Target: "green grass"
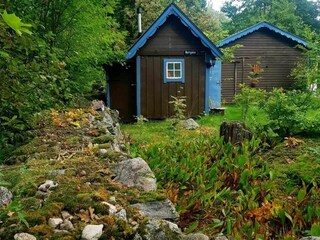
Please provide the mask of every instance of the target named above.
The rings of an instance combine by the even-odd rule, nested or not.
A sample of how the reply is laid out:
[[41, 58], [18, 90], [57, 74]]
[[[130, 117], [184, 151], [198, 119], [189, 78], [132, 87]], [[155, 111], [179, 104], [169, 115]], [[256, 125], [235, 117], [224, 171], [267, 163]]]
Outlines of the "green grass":
[[[172, 121], [168, 120], [158, 121], [150, 121], [143, 124], [126, 124], [122, 125], [122, 131], [130, 136], [130, 140], [141, 145], [149, 144], [166, 143], [172, 136]], [[193, 138], [204, 132], [216, 132], [218, 135], [219, 128], [222, 122], [228, 120], [241, 120], [241, 113], [240, 109], [235, 106], [227, 106], [225, 111], [225, 115], [221, 115], [217, 114], [213, 115], [206, 115], [196, 121], [200, 124], [200, 128], [197, 130], [188, 131], [190, 130], [180, 130], [179, 133], [184, 137]]]

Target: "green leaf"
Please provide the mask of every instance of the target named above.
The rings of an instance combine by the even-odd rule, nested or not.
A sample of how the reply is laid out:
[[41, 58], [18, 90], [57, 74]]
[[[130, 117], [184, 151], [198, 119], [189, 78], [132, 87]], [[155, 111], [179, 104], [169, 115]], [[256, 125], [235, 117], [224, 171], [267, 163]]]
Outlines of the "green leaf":
[[318, 225], [314, 224], [313, 226], [312, 224], [311, 231], [310, 232], [312, 236], [320, 236], [320, 225]]
[[3, 51], [0, 51], [0, 56], [2, 56], [4, 58], [8, 58], [9, 56], [9, 54]]
[[305, 189], [300, 189], [298, 193], [298, 202], [301, 203], [304, 199], [305, 195], [306, 197], [306, 193]]
[[197, 227], [199, 223], [199, 221], [194, 221], [196, 222], [193, 222], [189, 228], [188, 227], [187, 232], [188, 234], [193, 232]]
[[21, 19], [14, 14], [8, 14], [6, 10], [5, 9], [3, 14], [1, 14], [1, 15], [3, 19], [18, 35], [22, 35], [22, 32], [24, 32], [28, 34], [32, 34], [32, 32], [27, 29], [33, 25], [29, 24], [26, 24], [21, 21]]

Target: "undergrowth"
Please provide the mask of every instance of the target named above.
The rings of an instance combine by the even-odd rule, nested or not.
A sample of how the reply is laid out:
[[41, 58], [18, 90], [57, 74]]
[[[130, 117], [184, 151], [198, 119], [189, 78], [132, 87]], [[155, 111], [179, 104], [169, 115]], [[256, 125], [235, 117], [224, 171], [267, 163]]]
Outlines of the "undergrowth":
[[168, 197], [174, 202], [181, 216], [179, 225], [189, 233], [199, 229], [212, 236], [221, 232], [234, 239], [295, 239], [306, 234], [320, 235], [317, 231], [320, 217], [320, 191], [316, 182], [310, 181], [306, 184], [302, 184], [293, 188], [284, 189], [278, 185], [282, 183], [275, 178], [275, 171], [271, 169], [269, 163], [265, 161], [257, 154], [260, 144], [260, 140], [253, 140], [235, 148], [230, 144], [223, 144], [223, 141], [212, 134], [201, 133], [191, 141], [178, 131], [175, 138], [170, 138], [169, 142], [145, 145], [142, 149], [139, 145], [131, 145], [132, 153], [145, 159], [155, 173], [161, 187], [165, 189]]

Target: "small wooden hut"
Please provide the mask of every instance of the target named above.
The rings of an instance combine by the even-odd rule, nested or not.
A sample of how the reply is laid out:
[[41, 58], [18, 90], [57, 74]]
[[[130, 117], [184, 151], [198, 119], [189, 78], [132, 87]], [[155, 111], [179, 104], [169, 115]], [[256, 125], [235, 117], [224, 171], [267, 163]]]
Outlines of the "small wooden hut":
[[172, 116], [173, 112], [173, 106], [169, 103], [172, 99], [172, 96], [185, 96], [187, 108], [186, 111], [187, 116], [194, 117], [209, 111], [209, 101], [214, 103], [218, 108], [220, 106], [221, 96], [221, 63], [217, 58], [221, 57], [222, 53], [180, 9], [175, 4], [171, 4], [164, 11], [146, 31], [141, 36], [129, 50], [126, 56], [127, 62], [124, 66], [120, 65], [115, 65], [106, 69], [109, 75], [108, 80], [108, 104], [111, 108], [118, 109], [122, 119], [130, 119], [133, 115], [138, 116], [142, 115], [147, 118], [152, 119], [162, 119]]
[[235, 95], [240, 92], [240, 84], [244, 84], [251, 85], [250, 81], [248, 77], [251, 71], [257, 71], [261, 72], [258, 76], [260, 79], [256, 86], [262, 89], [271, 90], [274, 88], [281, 88], [288, 89], [293, 86], [294, 81], [290, 74], [296, 63], [303, 57], [303, 49], [296, 46], [298, 45], [306, 47], [308, 42], [300, 38], [278, 28], [266, 22], [261, 22], [226, 38], [217, 46], [221, 48], [230, 47], [239, 44], [243, 46], [235, 51], [235, 58], [233, 62], [225, 63], [222, 64], [222, 102], [232, 102]]

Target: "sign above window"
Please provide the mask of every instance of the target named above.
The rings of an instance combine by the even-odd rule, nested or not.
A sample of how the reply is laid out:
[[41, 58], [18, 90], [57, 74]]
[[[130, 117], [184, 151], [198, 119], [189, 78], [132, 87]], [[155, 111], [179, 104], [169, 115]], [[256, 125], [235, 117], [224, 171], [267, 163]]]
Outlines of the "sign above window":
[[194, 50], [185, 50], [184, 53], [186, 55], [197, 55], [198, 53], [198, 51]]
[[180, 82], [184, 83], [184, 59], [164, 59], [164, 81], [165, 83], [170, 82]]

